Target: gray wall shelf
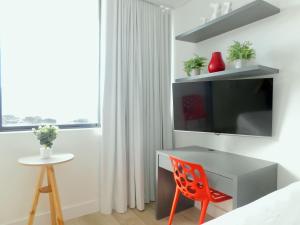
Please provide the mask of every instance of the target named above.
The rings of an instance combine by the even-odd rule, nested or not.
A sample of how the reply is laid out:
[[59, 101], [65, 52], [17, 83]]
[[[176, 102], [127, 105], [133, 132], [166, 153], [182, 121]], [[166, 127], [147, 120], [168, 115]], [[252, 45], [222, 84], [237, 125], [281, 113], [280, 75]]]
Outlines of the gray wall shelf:
[[248, 78], [267, 75], [270, 75], [279, 73], [279, 69], [273, 68], [268, 67], [260, 65], [252, 65], [254, 66], [250, 66], [239, 69], [231, 69], [223, 71], [212, 73], [207, 74], [203, 74], [196, 76], [181, 78], [175, 80], [176, 83], [181, 82], [188, 82], [203, 81], [224, 80], [239, 79], [244, 78]]
[[176, 40], [180, 40], [183, 41], [196, 43], [216, 36], [227, 32], [246, 25], [273, 15], [279, 13], [280, 9], [269, 3], [262, 0], [256, 0], [250, 3], [227, 14], [211, 21], [203, 25], [199, 26], [192, 30], [176, 36]]

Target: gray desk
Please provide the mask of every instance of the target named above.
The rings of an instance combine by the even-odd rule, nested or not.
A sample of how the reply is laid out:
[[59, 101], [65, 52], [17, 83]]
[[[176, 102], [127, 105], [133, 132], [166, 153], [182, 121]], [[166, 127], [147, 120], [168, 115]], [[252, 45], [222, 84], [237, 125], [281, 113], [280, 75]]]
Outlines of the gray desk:
[[[156, 173], [157, 177], [157, 193], [156, 214], [156, 218], [160, 219], [169, 215], [175, 191], [175, 185], [172, 173], [173, 170], [169, 158], [170, 154], [184, 160], [200, 164], [203, 166], [206, 172], [210, 186], [215, 189], [223, 192], [233, 197], [233, 209], [249, 203], [265, 195], [277, 190], [277, 164], [275, 163], [262, 160], [239, 155], [192, 146], [191, 147], [179, 148], [175, 150], [165, 150], [157, 151], [157, 169]], [[178, 205], [178, 211], [194, 206], [194, 202], [181, 196]]]

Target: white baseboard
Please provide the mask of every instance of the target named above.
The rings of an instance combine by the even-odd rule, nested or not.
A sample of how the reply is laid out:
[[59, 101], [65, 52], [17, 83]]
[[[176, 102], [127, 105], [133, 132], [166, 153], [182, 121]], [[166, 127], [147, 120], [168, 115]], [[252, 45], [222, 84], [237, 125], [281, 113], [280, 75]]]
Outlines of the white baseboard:
[[[79, 217], [89, 214], [94, 213], [99, 211], [99, 206], [98, 201], [94, 200], [74, 205], [63, 207], [63, 210], [64, 220], [68, 220]], [[35, 218], [35, 224], [50, 225], [50, 212], [48, 211], [49, 212], [38, 213]], [[20, 219], [3, 224], [1, 225], [22, 225], [27, 224], [28, 217]]]

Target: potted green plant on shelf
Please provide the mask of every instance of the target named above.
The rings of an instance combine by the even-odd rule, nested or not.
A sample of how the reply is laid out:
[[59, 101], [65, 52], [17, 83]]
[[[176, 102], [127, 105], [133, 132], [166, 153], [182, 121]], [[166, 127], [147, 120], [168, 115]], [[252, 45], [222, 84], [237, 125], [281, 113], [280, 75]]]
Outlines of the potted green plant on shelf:
[[35, 136], [36, 136], [39, 141], [41, 146], [40, 151], [40, 155], [42, 159], [46, 159], [51, 157], [53, 149], [52, 151], [52, 149], [53, 143], [57, 136], [59, 128], [57, 126], [51, 125], [42, 125], [37, 128], [36, 130], [34, 127], [33, 132]]
[[195, 55], [194, 57], [184, 62], [184, 70], [188, 76], [195, 75], [199, 75], [201, 74], [201, 70], [206, 66], [206, 61], [208, 60], [204, 57], [198, 56], [200, 55]]
[[255, 58], [256, 54], [255, 50], [252, 47], [252, 43], [248, 41], [243, 42], [243, 43], [237, 41], [233, 41], [235, 42], [229, 47], [228, 52], [228, 61], [234, 63], [235, 68], [239, 69], [246, 65], [249, 61]]

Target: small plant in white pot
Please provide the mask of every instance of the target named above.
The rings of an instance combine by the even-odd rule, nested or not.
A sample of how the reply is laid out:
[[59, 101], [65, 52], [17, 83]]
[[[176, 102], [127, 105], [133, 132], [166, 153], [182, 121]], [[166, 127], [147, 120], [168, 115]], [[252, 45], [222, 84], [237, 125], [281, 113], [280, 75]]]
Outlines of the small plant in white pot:
[[250, 60], [254, 59], [256, 55], [255, 51], [252, 47], [252, 43], [248, 41], [243, 42], [243, 43], [236, 41], [233, 42], [235, 43], [231, 45], [228, 50], [228, 60], [229, 62], [233, 62], [236, 69], [238, 69], [244, 67]]
[[33, 132], [39, 141], [41, 146], [40, 151], [40, 155], [42, 159], [46, 159], [51, 157], [53, 149], [52, 151], [52, 149], [53, 143], [57, 136], [59, 128], [57, 126], [51, 125], [42, 125], [37, 128], [39, 129], [33, 129]]
[[204, 57], [198, 56], [200, 55], [195, 55], [194, 57], [184, 62], [184, 70], [188, 76], [192, 76], [199, 75], [201, 74], [201, 70], [206, 66], [206, 61], [208, 60]]

